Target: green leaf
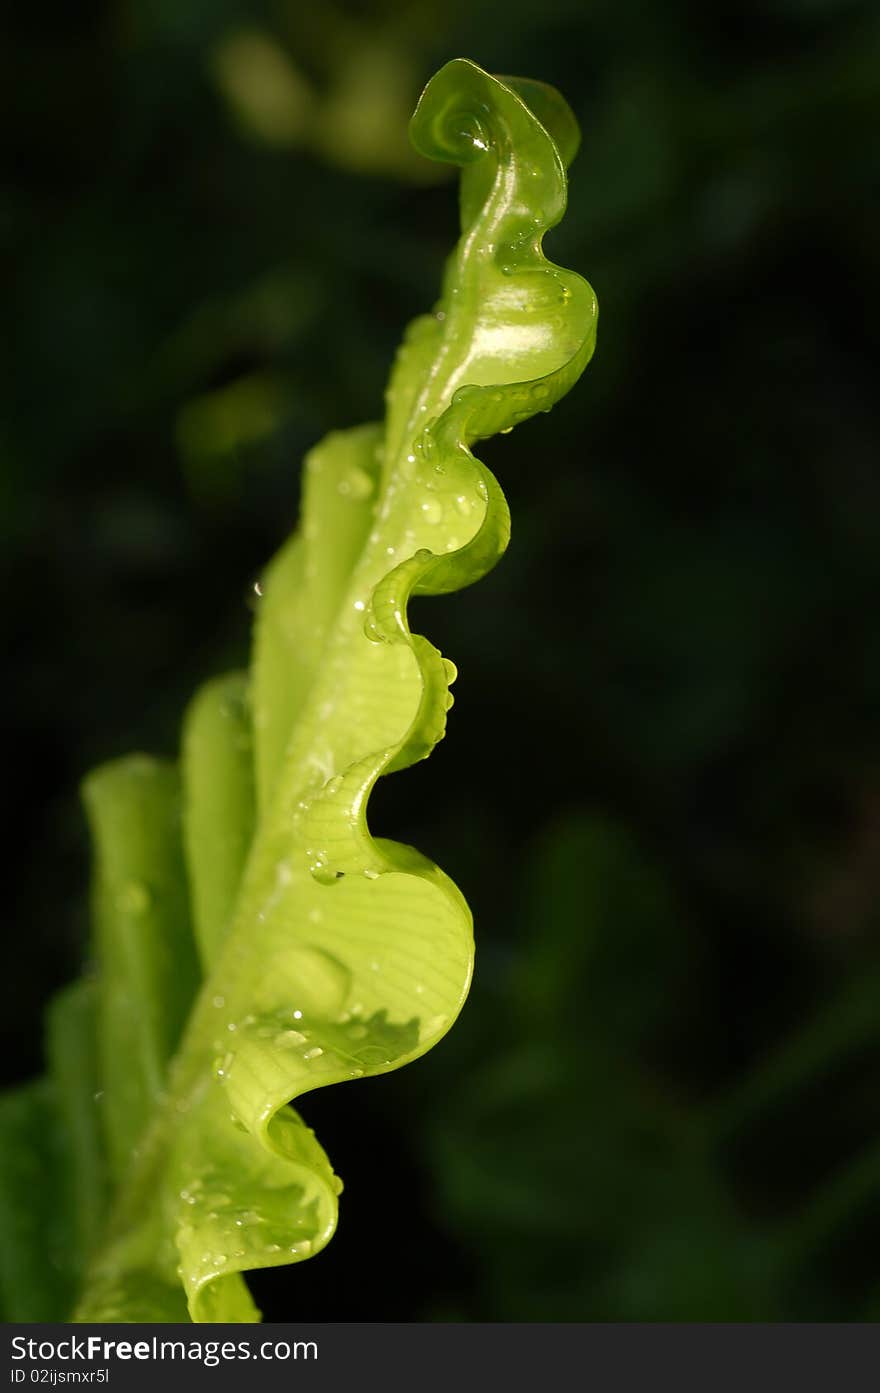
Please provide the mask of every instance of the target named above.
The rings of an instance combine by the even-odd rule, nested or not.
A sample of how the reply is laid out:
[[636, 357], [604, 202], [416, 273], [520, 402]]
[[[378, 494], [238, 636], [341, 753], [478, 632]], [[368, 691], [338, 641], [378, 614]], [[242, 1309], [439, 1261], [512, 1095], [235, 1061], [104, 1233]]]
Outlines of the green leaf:
[[203, 967], [207, 968], [216, 956], [227, 929], [254, 830], [255, 806], [252, 736], [246, 673], [232, 673], [207, 683], [193, 700], [184, 720], [182, 760], [184, 785], [184, 835], [194, 931]]
[[68, 1186], [68, 1158], [53, 1085], [45, 1078], [0, 1095], [0, 1231], [4, 1237], [0, 1249], [0, 1314], [5, 1322], [65, 1320], [73, 1298], [75, 1272], [72, 1257], [72, 1198]]
[[189, 920], [187, 889], [181, 848], [179, 779], [173, 766], [138, 754], [100, 767], [85, 780], [83, 794], [95, 850], [93, 913], [100, 986], [98, 1001], [98, 1042], [104, 1125], [111, 1174], [118, 1180], [127, 1174], [140, 1136], [163, 1097], [167, 1064], [177, 1044], [198, 978]]
[[98, 1241], [105, 1212], [107, 1182], [105, 1152], [101, 1125], [104, 1101], [98, 1057], [98, 988], [96, 980], [88, 979], [73, 983], [55, 996], [47, 1012], [47, 1057], [50, 1077], [54, 1085], [59, 1121], [65, 1138], [69, 1185], [72, 1198], [72, 1262], [80, 1275]]
[[257, 777], [261, 808], [268, 803], [291, 730], [304, 705], [319, 668], [323, 651], [349, 582], [351, 570], [363, 546], [373, 518], [377, 477], [381, 456], [382, 429], [377, 425], [368, 425], [345, 432], [333, 432], [305, 458], [302, 511], [305, 525], [275, 557], [261, 581], [262, 596], [257, 615], [253, 669]]
[[[186, 965], [177, 984], [168, 979], [175, 953], [186, 955], [182, 907], [172, 888], [173, 837], [156, 838], [171, 826], [172, 774], [153, 770], [154, 816], [140, 817], [135, 764], [93, 783], [90, 804], [99, 849], [99, 939], [104, 971], [102, 1037], [111, 1157], [120, 1183], [104, 1244], [93, 1261], [78, 1312], [79, 1320], [179, 1319], [184, 1306], [194, 1321], [257, 1319], [240, 1273], [301, 1260], [322, 1249], [335, 1229], [340, 1185], [315, 1137], [287, 1104], [312, 1089], [389, 1071], [421, 1056], [451, 1027], [467, 994], [473, 966], [472, 917], [457, 888], [413, 848], [370, 836], [366, 806], [377, 778], [427, 756], [444, 733], [455, 667], [407, 623], [410, 595], [452, 592], [484, 575], [506, 547], [510, 523], [499, 485], [471, 452], [471, 444], [549, 408], [574, 382], [592, 353], [597, 307], [587, 283], [545, 260], [540, 239], [565, 211], [565, 160], [576, 145], [574, 121], [558, 96], [534, 84], [502, 82], [459, 59], [443, 68], [424, 92], [411, 126], [414, 143], [425, 155], [462, 166], [462, 237], [448, 265], [439, 306], [412, 326], [390, 376], [387, 423], [331, 436], [307, 460], [301, 527], [265, 575], [251, 678], [258, 811], [252, 839], [241, 736], [246, 722], [240, 684], [238, 717], [222, 716], [223, 688], [209, 688], [190, 710], [184, 744], [186, 836], [196, 929], [208, 972], [167, 1079], [163, 1069], [192, 977]], [[159, 879], [160, 895], [130, 893]], [[547, 127], [525, 104], [531, 95]]]

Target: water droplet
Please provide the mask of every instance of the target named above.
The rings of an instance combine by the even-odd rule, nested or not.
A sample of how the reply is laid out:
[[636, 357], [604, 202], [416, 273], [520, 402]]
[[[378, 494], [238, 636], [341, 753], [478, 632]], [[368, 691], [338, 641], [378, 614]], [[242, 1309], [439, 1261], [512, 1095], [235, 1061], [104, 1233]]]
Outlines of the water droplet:
[[306, 1060], [310, 1060], [315, 1059], [323, 1055], [323, 1047], [316, 1046], [304, 1053], [303, 1058]]
[[430, 499], [420, 503], [421, 511], [424, 521], [430, 525], [438, 525], [442, 520], [444, 511], [441, 503], [435, 499]]
[[300, 1031], [289, 1029], [280, 1031], [274, 1036], [273, 1042], [277, 1047], [281, 1048], [298, 1046], [306, 1042], [308, 1037]]
[[135, 915], [143, 915], [150, 906], [152, 896], [147, 886], [141, 882], [132, 881], [125, 885], [119, 892], [116, 899], [116, 906], [120, 913]]
[[214, 1062], [214, 1073], [216, 1078], [221, 1080], [227, 1077], [230, 1068], [233, 1062], [234, 1056], [230, 1052], [221, 1057], [217, 1057]]
[[220, 1009], [225, 1005], [225, 997], [221, 995], [215, 995], [212, 999], [212, 1004], [215, 1008]]
[[366, 638], [373, 643], [378, 643], [383, 641], [383, 636], [381, 628], [373, 612], [371, 610], [365, 622], [363, 631]]
[[366, 471], [359, 469], [354, 469], [338, 484], [339, 492], [357, 500], [361, 500], [369, 497], [373, 490], [373, 480]]
[[333, 885], [337, 883], [337, 871], [329, 867], [325, 856], [319, 855], [309, 863], [309, 871], [315, 881], [322, 885]]

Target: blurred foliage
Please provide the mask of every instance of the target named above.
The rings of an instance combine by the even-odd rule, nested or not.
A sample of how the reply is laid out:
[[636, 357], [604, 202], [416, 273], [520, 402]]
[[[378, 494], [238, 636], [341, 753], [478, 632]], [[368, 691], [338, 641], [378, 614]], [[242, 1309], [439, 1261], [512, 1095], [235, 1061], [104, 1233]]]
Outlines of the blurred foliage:
[[[292, 523], [300, 457], [325, 431], [375, 417], [399, 327], [436, 297], [436, 266], [453, 233], [451, 197], [407, 151], [404, 126], [423, 80], [450, 55], [552, 81], [572, 103], [584, 128], [567, 218], [547, 250], [595, 284], [602, 312], [598, 353], [585, 381], [547, 423], [528, 424], [482, 451], [511, 501], [515, 537], [505, 563], [474, 593], [415, 605], [414, 619], [462, 670], [449, 741], [433, 762], [387, 783], [374, 801], [374, 829], [426, 848], [461, 884], [476, 913], [479, 955], [473, 996], [449, 1042], [412, 1071], [305, 1105], [348, 1187], [340, 1233], [327, 1253], [287, 1277], [259, 1279], [266, 1312], [329, 1319], [863, 1319], [880, 1315], [880, 721], [880, 486], [877, 395], [880, 17], [869, 0], [547, 1], [446, 3], [298, 5], [294, 0], [45, 0], [7, 15], [0, 47], [6, 168], [0, 215], [5, 304], [0, 442], [7, 665], [4, 723], [16, 736], [8, 769], [10, 880], [19, 959], [5, 980], [2, 1023], [8, 1077], [37, 1070], [41, 1003], [74, 969], [84, 932], [85, 850], [75, 783], [90, 765], [136, 746], [174, 753], [182, 706], [199, 679], [245, 659], [250, 581]], [[374, 1216], [411, 1194], [411, 1219], [376, 1255]]]

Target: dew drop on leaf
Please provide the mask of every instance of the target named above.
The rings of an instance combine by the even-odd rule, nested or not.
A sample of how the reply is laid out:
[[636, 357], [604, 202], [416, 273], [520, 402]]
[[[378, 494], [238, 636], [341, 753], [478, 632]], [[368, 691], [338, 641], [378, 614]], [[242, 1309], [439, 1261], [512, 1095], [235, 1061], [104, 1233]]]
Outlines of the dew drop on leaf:
[[152, 899], [151, 891], [143, 882], [131, 881], [121, 888], [116, 898], [116, 906], [121, 914], [142, 915], [149, 909]]

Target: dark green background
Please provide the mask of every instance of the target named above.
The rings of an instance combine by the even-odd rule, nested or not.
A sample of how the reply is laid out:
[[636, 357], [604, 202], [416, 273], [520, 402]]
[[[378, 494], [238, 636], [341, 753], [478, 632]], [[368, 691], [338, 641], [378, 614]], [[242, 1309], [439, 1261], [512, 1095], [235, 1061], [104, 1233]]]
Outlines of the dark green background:
[[449, 738], [428, 764], [384, 784], [372, 807], [373, 830], [417, 844], [456, 877], [474, 908], [479, 946], [474, 990], [459, 1026], [433, 1056], [392, 1078], [308, 1097], [303, 1108], [347, 1183], [338, 1237], [319, 1259], [256, 1281], [267, 1315], [276, 1319], [862, 1319], [880, 1316], [880, 476], [877, 447], [880, 13], [869, 0], [619, 0], [391, 5], [216, 0], [34, 1], [5, 21], [0, 48], [4, 166], [0, 234], [4, 294], [0, 422], [6, 677], [2, 687], [8, 855], [2, 1061], [10, 1082], [40, 1068], [40, 1011], [52, 989], [76, 972], [85, 935], [87, 852], [76, 782], [93, 763], [137, 747], [173, 754], [183, 705], [199, 680], [246, 660], [251, 581], [295, 520], [300, 458], [324, 432], [378, 416], [388, 364], [405, 321], [431, 304], [456, 225], [449, 178], [406, 153], [405, 123], [424, 80], [453, 55], [556, 83], [583, 124], [567, 217], [546, 250], [591, 279], [601, 303], [599, 350], [582, 383], [559, 408], [480, 450], [507, 490], [515, 527], [508, 557], [474, 592], [416, 604], [412, 618], [461, 668]]

